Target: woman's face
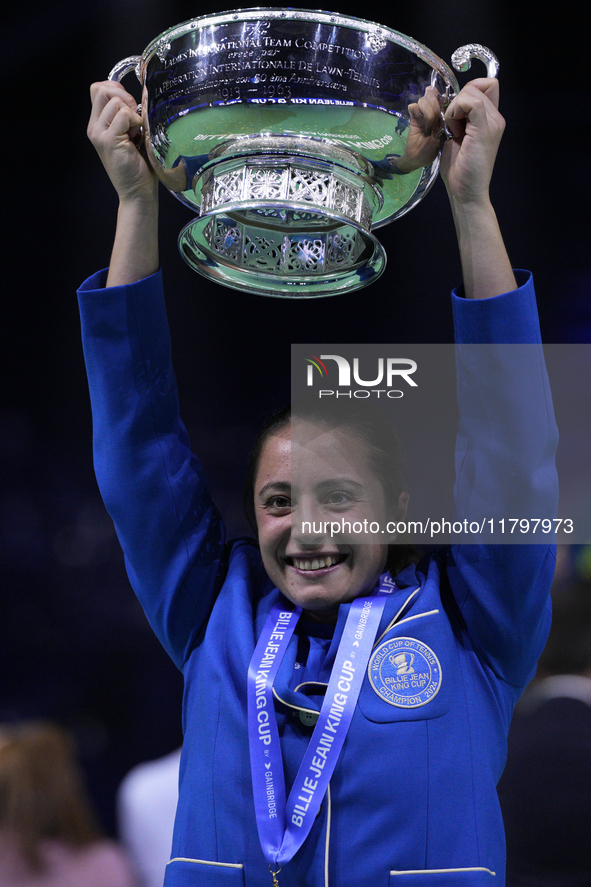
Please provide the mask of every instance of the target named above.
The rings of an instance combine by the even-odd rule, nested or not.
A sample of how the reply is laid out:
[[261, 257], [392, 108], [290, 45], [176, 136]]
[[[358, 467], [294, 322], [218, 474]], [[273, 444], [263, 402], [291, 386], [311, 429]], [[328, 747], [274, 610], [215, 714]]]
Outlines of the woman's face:
[[[322, 621], [334, 621], [339, 605], [372, 590], [385, 567], [388, 543], [395, 537], [385, 531], [388, 521], [405, 517], [407, 495], [402, 493], [396, 508], [387, 505], [381, 483], [370, 466], [365, 444], [351, 431], [341, 428], [333, 429], [303, 421], [297, 421], [268, 439], [262, 452], [255, 481], [254, 502], [263, 563], [270, 578], [289, 600], [308, 611], [308, 615]], [[380, 526], [379, 532], [368, 532], [371, 524]]]

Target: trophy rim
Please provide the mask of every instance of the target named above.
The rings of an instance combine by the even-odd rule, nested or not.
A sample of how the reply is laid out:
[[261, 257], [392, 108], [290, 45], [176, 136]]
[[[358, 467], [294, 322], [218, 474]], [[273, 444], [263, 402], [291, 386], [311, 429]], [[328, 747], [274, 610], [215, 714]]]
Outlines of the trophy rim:
[[[377, 280], [384, 272], [387, 262], [387, 256], [384, 246], [371, 230], [364, 229], [360, 224], [345, 218], [330, 210], [316, 214], [331, 218], [336, 223], [342, 222], [356, 229], [364, 240], [373, 244], [373, 255], [361, 265], [346, 269], [330, 269], [313, 276], [294, 274], [281, 278], [274, 278], [280, 287], [270, 284], [274, 276], [256, 268], [239, 267], [225, 261], [223, 256], [216, 256], [206, 251], [202, 243], [193, 235], [193, 244], [204, 256], [197, 261], [190, 260], [185, 247], [190, 236], [218, 216], [227, 216], [245, 209], [240, 202], [217, 207], [190, 220], [179, 233], [177, 244], [182, 258], [192, 269], [208, 280], [236, 290], [263, 297], [297, 299], [314, 299], [346, 294], [364, 288]], [[301, 211], [301, 205], [284, 200], [281, 208]], [[252, 208], [257, 208], [254, 204], [266, 205], [264, 201], [252, 200]]]
[[359, 31], [384, 37], [412, 52], [437, 70], [454, 92], [459, 92], [459, 84], [452, 70], [443, 59], [430, 50], [427, 46], [403, 33], [384, 25], [366, 19], [323, 10], [315, 10], [296, 7], [273, 7], [252, 7], [236, 9], [194, 17], [171, 27], [160, 34], [150, 42], [142, 54], [137, 68], [139, 79], [143, 82], [146, 69], [153, 56], [166, 48], [166, 56], [171, 42], [194, 30], [228, 22], [252, 19], [256, 13], [259, 18], [288, 19], [296, 18], [300, 20], [336, 24], [347, 27], [352, 27]]

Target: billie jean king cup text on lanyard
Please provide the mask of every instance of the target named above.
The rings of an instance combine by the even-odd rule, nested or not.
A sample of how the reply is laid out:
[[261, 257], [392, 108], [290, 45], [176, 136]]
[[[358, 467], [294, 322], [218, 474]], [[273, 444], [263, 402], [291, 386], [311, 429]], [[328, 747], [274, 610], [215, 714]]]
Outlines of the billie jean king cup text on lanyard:
[[359, 694], [387, 596], [396, 587], [389, 573], [383, 573], [375, 594], [358, 597], [351, 604], [318, 720], [287, 800], [279, 735], [274, 711], [273, 682], [302, 611], [300, 607], [290, 610], [280, 604], [275, 604], [267, 619], [251, 660], [248, 673], [248, 726], [251, 766], [257, 826], [262, 849], [272, 874], [274, 887], [278, 884], [277, 877], [282, 865], [290, 861], [307, 837], [321, 805], [348, 731]]

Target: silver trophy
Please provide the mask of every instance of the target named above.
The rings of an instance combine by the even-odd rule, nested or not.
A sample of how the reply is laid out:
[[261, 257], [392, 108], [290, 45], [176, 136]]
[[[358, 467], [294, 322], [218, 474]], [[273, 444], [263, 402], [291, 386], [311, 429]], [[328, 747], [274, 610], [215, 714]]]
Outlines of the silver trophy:
[[[197, 214], [181, 231], [178, 250], [190, 266], [207, 278], [230, 287], [261, 295], [310, 298], [349, 292], [374, 282], [385, 269], [386, 253], [372, 231], [405, 214], [423, 199], [438, 174], [439, 158], [409, 171], [405, 160], [411, 119], [408, 109], [431, 86], [436, 89], [442, 114], [460, 87], [451, 69], [426, 47], [401, 33], [365, 20], [309, 10], [258, 7], [195, 18], [170, 29], [151, 42], [142, 55], [124, 59], [111, 71], [110, 79], [118, 81], [133, 69], [143, 86], [142, 113], [145, 144], [149, 160], [163, 184]], [[456, 51], [451, 60], [456, 70], [467, 71], [474, 56], [487, 64], [487, 76], [497, 76], [498, 62], [489, 49], [472, 43]]]

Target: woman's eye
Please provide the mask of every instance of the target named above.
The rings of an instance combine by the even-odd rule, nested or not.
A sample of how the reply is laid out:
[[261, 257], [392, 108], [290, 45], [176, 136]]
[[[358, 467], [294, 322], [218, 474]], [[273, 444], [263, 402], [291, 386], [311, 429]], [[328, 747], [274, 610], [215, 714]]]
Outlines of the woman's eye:
[[348, 493], [344, 491], [339, 490], [335, 490], [328, 494], [325, 498], [324, 503], [330, 505], [343, 505], [347, 504], [351, 502], [353, 497]]
[[288, 497], [279, 495], [270, 498], [267, 502], [267, 507], [277, 510], [283, 510], [291, 506], [291, 501]]

